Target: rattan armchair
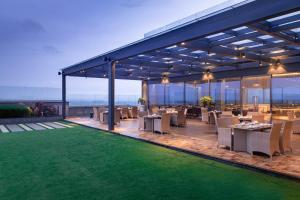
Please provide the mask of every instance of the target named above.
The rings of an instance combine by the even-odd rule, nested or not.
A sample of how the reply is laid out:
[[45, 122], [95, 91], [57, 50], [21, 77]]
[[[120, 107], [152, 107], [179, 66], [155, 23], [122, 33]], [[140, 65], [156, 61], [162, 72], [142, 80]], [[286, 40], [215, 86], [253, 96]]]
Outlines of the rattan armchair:
[[166, 114], [162, 114], [162, 117], [159, 119], [154, 119], [154, 132], [158, 132], [162, 134], [165, 133], [169, 133], [170, 131], [170, 121], [171, 117], [170, 114], [164, 113]]
[[280, 144], [280, 149], [281, 153], [284, 153], [288, 151], [292, 152], [291, 140], [293, 128], [293, 121], [287, 121], [284, 123], [284, 127], [282, 133], [281, 131], [280, 140], [279, 146]]
[[248, 135], [247, 140], [248, 140], [247, 144], [248, 152], [252, 154], [253, 156], [253, 152], [259, 152], [264, 153], [270, 156], [270, 159], [276, 153], [280, 153], [279, 142], [281, 129], [282, 127], [282, 123], [274, 123], [272, 128], [270, 132], [252, 132], [252, 133]]

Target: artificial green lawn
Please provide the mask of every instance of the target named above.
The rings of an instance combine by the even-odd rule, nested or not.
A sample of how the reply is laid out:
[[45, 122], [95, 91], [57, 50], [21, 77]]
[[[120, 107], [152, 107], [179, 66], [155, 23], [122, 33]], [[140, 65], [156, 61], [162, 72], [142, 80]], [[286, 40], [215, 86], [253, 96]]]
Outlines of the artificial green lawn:
[[228, 199], [232, 200], [237, 199], [300, 199], [300, 183], [269, 176], [197, 157], [126, 138], [78, 126], [73, 128], [21, 133], [0, 134], [0, 199], [7, 200], [13, 199], [22, 200], [28, 199], [33, 200], [40, 200], [49, 199], [53, 200], [118, 199], [156, 199]]

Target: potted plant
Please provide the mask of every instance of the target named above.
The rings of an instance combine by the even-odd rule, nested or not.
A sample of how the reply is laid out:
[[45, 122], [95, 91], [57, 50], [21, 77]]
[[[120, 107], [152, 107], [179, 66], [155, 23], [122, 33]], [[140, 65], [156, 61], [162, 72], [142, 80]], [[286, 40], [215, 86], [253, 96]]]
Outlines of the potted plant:
[[204, 96], [200, 98], [200, 100], [201, 106], [209, 108], [212, 106], [212, 97], [210, 96]]
[[145, 99], [141, 98], [138, 99], [138, 104], [143, 105], [145, 105], [146, 102]]
[[145, 107], [146, 101], [144, 98], [140, 98], [138, 99], [139, 109], [141, 111], [146, 111], [146, 105]]

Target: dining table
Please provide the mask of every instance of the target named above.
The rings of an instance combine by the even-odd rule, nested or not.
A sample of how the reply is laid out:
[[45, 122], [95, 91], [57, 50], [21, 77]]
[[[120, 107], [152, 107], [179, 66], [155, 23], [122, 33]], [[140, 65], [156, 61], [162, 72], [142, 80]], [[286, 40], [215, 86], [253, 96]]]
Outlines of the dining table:
[[264, 131], [272, 128], [272, 124], [264, 123], [241, 123], [239, 124], [234, 125], [231, 127], [233, 130], [233, 148], [231, 148], [235, 151], [239, 151], [246, 152], [250, 153], [249, 135], [254, 132], [261, 132], [261, 134], [266, 134]]
[[239, 115], [238, 117], [241, 123], [242, 122], [251, 122], [252, 120], [252, 116], [248, 116], [247, 114], [247, 116], [243, 116]]
[[153, 114], [154, 115], [149, 115], [143, 116], [144, 122], [144, 129], [145, 131], [149, 131], [154, 132], [154, 119], [161, 119], [161, 115]]

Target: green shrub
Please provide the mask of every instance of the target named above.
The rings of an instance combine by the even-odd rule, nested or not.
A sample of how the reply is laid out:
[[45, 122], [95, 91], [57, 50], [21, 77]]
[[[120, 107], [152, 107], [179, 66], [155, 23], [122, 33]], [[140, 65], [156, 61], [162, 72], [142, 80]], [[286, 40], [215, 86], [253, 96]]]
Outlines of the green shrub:
[[26, 117], [30, 117], [32, 113], [31, 109], [28, 107], [24, 105], [0, 105], [0, 118], [13, 118]]

